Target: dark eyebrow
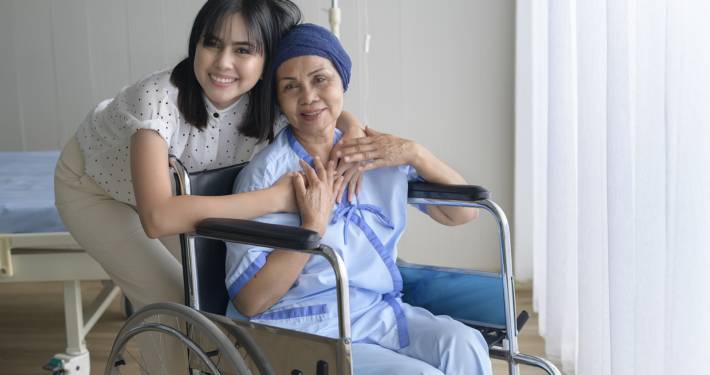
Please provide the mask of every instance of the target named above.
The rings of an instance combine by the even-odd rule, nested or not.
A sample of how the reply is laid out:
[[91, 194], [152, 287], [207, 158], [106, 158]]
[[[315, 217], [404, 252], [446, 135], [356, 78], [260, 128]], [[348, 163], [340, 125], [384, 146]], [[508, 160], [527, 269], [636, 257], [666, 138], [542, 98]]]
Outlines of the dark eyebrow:
[[[253, 44], [248, 41], [235, 41], [237, 42], [232, 42], [232, 46], [245, 46], [253, 48], [255, 47]], [[215, 35], [211, 34], [205, 34], [203, 39], [211, 39], [216, 41], [220, 43], [224, 43], [223, 40]]]
[[237, 41], [232, 43], [232, 46], [243, 46], [252, 47], [253, 49], [254, 45], [253, 44], [247, 41]]

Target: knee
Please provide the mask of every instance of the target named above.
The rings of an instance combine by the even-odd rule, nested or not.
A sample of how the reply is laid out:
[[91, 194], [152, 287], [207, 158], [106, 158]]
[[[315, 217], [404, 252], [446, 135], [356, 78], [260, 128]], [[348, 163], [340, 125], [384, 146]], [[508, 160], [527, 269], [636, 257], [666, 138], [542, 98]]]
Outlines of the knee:
[[444, 373], [438, 369], [423, 362], [419, 363], [405, 362], [397, 365], [395, 371], [390, 373], [408, 374], [419, 375], [444, 375]]
[[[447, 369], [446, 373], [492, 374], [492, 370], [487, 343], [480, 332], [476, 330], [461, 324], [457, 327], [450, 327], [442, 332], [441, 342], [443, 346], [442, 368]], [[455, 371], [448, 371], [452, 369], [459, 369], [463, 372]]]

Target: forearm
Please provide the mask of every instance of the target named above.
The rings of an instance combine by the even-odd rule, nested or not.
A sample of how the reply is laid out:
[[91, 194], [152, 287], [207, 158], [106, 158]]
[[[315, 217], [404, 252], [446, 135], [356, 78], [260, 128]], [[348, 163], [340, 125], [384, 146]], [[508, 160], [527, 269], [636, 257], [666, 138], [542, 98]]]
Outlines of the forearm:
[[141, 129], [131, 137], [131, 174], [136, 202], [136, 208], [145, 232], [150, 238], [155, 238], [194, 231], [196, 224], [206, 218], [227, 218], [250, 219], [274, 212], [286, 210], [291, 189], [277, 188], [276, 185], [260, 191], [223, 196], [173, 196], [168, 168], [168, 146], [156, 131]]
[[[466, 180], [458, 172], [435, 156], [435, 155], [421, 145], [415, 144], [414, 158], [411, 164], [417, 171], [418, 175], [428, 182], [451, 185], [463, 185], [467, 184]], [[478, 216], [478, 210], [474, 208], [459, 207], [453, 206], [428, 206], [428, 212], [430, 216], [439, 222], [446, 225], [459, 225], [474, 219]]]
[[266, 189], [257, 191], [221, 196], [169, 196], [158, 202], [151, 202], [140, 209], [139, 213], [144, 229], [149, 237], [156, 238], [164, 236], [190, 232], [194, 231], [197, 223], [207, 218], [220, 218], [251, 219], [271, 213], [284, 210], [280, 202], [284, 201], [274, 189]]
[[[285, 250], [275, 250], [267, 256], [266, 263], [240, 291], [233, 300], [235, 307], [244, 315], [250, 317], [265, 311], [275, 304], [286, 294], [296, 281], [310, 258], [310, 254]], [[326, 229], [326, 223], [304, 222], [300, 227], [319, 233], [322, 237]]]
[[[253, 316], [266, 310], [275, 304], [286, 294], [296, 281], [310, 258], [310, 254], [283, 250], [276, 250], [267, 256], [265, 264], [243, 288], [238, 292], [233, 301], [235, 306], [241, 313], [247, 316]], [[318, 233], [321, 237], [325, 234], [334, 202], [333, 191], [338, 188], [334, 180], [334, 163], [330, 163], [326, 169], [317, 156], [314, 160], [314, 169], [301, 159], [299, 162], [304, 171], [304, 175], [298, 174], [294, 175], [292, 180], [297, 204], [302, 222], [301, 228]]]
[[233, 302], [235, 306], [243, 315], [251, 317], [265, 311], [279, 301], [295, 283], [306, 264], [310, 258], [310, 254], [308, 254], [285, 250], [275, 250], [268, 255], [266, 263], [254, 276], [239, 292], [235, 297]]

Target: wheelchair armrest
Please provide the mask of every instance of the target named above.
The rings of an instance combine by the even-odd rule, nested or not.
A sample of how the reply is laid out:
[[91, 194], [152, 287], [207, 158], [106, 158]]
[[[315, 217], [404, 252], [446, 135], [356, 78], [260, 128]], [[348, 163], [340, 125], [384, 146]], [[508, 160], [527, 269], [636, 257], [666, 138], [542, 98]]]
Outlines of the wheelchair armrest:
[[408, 198], [419, 198], [445, 200], [470, 201], [476, 201], [489, 199], [491, 194], [488, 190], [483, 187], [474, 185], [449, 185], [424, 182], [409, 182], [408, 193]]
[[318, 233], [298, 227], [264, 223], [250, 220], [210, 218], [204, 220], [197, 224], [195, 235], [197, 236], [232, 242], [246, 243], [261, 246], [273, 248], [281, 248], [299, 250], [314, 250], [319, 248], [321, 238]]

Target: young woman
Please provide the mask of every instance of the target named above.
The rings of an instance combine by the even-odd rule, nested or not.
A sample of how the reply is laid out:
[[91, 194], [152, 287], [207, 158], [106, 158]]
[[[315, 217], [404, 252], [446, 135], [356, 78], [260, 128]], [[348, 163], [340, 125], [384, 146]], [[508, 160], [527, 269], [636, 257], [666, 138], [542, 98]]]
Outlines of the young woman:
[[[342, 135], [335, 125], [343, 106], [343, 96], [350, 78], [350, 59], [336, 38], [320, 26], [304, 24], [296, 27], [284, 37], [277, 49], [267, 79], [275, 74], [278, 103], [291, 124], [240, 173], [235, 184], [235, 191], [240, 194], [260, 190], [286, 175], [292, 174], [299, 214], [277, 213], [262, 216], [256, 220], [272, 223], [299, 226], [320, 233], [323, 242], [339, 253], [348, 270], [354, 374], [471, 374], [486, 375], [492, 373], [487, 344], [480, 333], [447, 316], [435, 316], [427, 310], [409, 305], [401, 300], [402, 278], [396, 266], [397, 243], [406, 226], [407, 182], [417, 178], [444, 184], [466, 184], [463, 177], [418, 143], [371, 131], [369, 139], [342, 149], [343, 157], [370, 161], [362, 179], [362, 187], [352, 203], [345, 199], [333, 206], [343, 178], [336, 175], [333, 161], [323, 164]], [[338, 333], [335, 281], [331, 266], [324, 258], [289, 251], [232, 243], [228, 245], [225, 281], [232, 301], [226, 314], [237, 318], [246, 316], [253, 321], [336, 338]], [[421, 207], [434, 220], [446, 225], [460, 225], [477, 217], [477, 209], [458, 207]]]
[[[209, 169], [245, 162], [286, 124], [270, 109], [271, 90], [262, 79], [263, 70], [282, 34], [300, 21], [300, 10], [290, 0], [209, 0], [199, 11], [192, 27], [187, 57], [170, 70], [155, 73], [122, 90], [115, 98], [101, 102], [87, 117], [63, 151], [55, 172], [56, 205], [67, 228], [87, 252], [99, 262], [137, 308], [160, 301], [183, 302], [183, 287], [181, 267], [175, 246], [167, 248], [160, 238], [194, 230], [195, 224], [206, 217], [251, 218], [273, 212], [295, 210], [292, 187], [286, 178], [260, 191], [221, 197], [172, 196], [168, 165], [169, 153], [178, 156], [190, 171]], [[347, 124], [356, 124], [351, 116]]]

